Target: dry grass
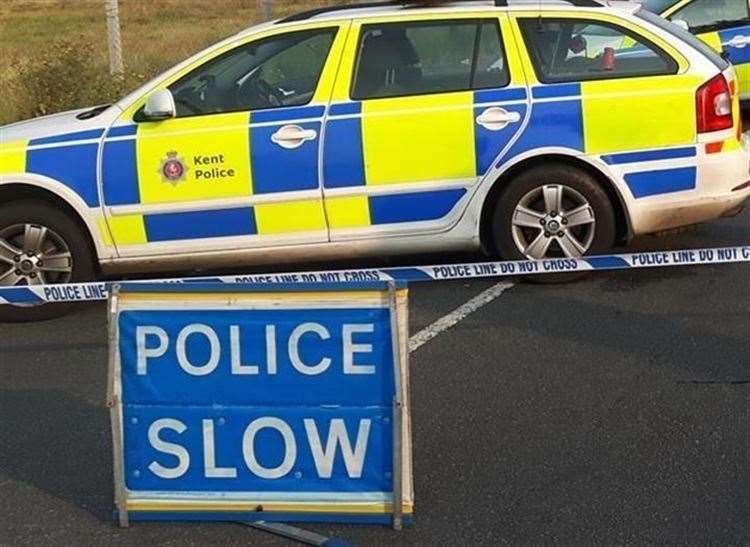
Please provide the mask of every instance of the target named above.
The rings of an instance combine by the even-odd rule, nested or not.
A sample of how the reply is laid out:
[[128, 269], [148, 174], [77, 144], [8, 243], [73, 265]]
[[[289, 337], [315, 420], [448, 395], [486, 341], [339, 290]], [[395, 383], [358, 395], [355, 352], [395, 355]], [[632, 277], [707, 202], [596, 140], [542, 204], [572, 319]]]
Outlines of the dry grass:
[[[109, 79], [104, 7], [103, 0], [0, 0], [0, 125], [35, 115], [115, 100], [125, 92], [212, 43], [260, 21], [259, 0], [120, 0], [121, 28], [126, 74], [124, 82], [116, 82]], [[342, 3], [331, 0], [274, 0], [274, 17], [315, 6]]]

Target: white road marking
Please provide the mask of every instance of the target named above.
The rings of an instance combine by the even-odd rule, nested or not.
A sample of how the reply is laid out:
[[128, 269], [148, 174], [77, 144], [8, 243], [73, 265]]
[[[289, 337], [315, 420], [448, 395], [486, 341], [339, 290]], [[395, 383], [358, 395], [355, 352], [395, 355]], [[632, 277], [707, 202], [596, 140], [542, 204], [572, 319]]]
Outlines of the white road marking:
[[409, 351], [412, 353], [428, 342], [456, 325], [471, 314], [496, 299], [506, 291], [514, 286], [514, 283], [505, 282], [501, 282], [488, 289], [411, 337], [409, 341]]

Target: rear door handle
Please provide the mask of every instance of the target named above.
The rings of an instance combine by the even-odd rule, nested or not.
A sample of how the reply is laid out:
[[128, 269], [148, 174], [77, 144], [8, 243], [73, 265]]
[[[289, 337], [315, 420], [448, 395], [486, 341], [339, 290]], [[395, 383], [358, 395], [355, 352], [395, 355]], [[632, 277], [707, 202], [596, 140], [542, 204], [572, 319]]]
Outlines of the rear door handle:
[[727, 41], [726, 45], [731, 47], [740, 49], [744, 48], [750, 44], [750, 36], [741, 35], [737, 35], [728, 42]]
[[520, 121], [521, 117], [518, 112], [510, 112], [500, 107], [490, 107], [485, 110], [476, 118], [476, 122], [480, 125], [491, 131], [500, 131], [512, 123], [517, 123]]
[[317, 139], [317, 131], [310, 129], [303, 129], [302, 127], [295, 125], [286, 125], [281, 128], [271, 136], [271, 141], [285, 149], [295, 149], [301, 147], [305, 142]]

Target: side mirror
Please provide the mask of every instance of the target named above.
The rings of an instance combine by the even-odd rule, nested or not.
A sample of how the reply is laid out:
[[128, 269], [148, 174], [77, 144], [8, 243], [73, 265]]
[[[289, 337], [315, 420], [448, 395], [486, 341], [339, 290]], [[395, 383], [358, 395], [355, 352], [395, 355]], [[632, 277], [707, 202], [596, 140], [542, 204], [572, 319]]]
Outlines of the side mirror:
[[685, 21], [681, 19], [675, 19], [671, 21], [684, 30], [689, 32], [690, 30], [689, 24]]
[[144, 117], [148, 120], [161, 120], [176, 117], [176, 108], [174, 99], [172, 93], [166, 89], [161, 89], [151, 94], [148, 98], [143, 111]]

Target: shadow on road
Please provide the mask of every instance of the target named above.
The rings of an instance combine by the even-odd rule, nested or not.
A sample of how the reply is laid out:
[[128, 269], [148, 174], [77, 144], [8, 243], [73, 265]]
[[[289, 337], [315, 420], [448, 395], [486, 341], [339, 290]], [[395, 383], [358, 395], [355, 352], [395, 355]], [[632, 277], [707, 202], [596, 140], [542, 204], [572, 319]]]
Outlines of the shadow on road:
[[60, 391], [50, 390], [0, 390], [0, 473], [9, 479], [24, 483], [85, 510], [104, 521], [111, 521], [112, 494], [111, 441], [109, 434], [109, 416], [106, 408], [92, 405]]

